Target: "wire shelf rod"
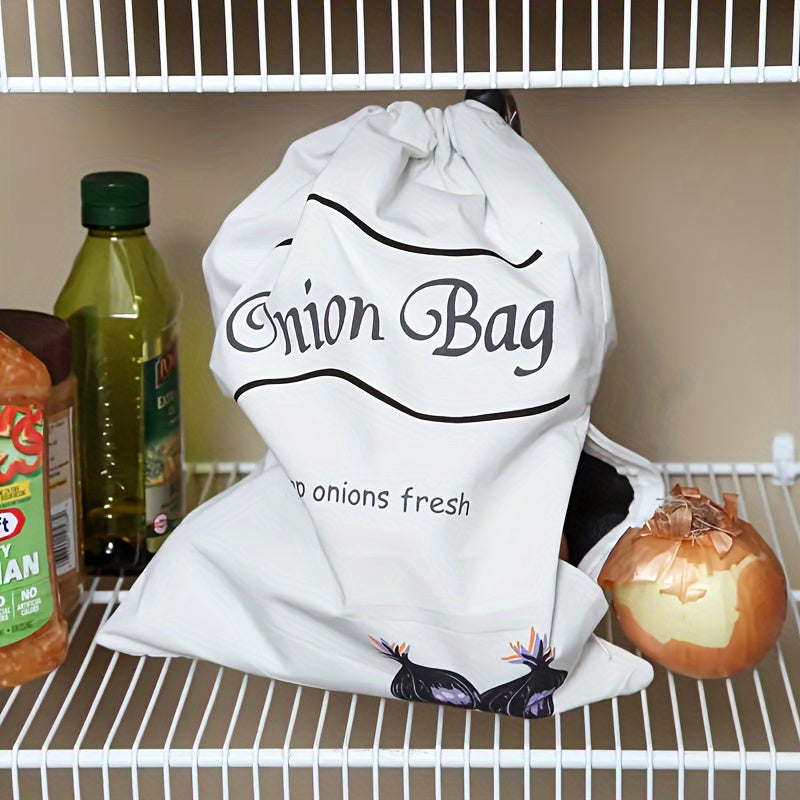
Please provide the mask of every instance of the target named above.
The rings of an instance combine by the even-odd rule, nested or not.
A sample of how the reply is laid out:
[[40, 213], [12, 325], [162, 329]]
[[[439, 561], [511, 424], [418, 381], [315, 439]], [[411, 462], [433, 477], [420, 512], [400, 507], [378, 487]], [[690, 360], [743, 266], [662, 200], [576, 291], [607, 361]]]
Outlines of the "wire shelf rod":
[[[195, 469], [198, 475], [206, 475], [206, 479], [203, 484], [199, 497], [198, 504], [204, 503], [209, 497], [215, 480], [221, 469], [212, 464], [210, 469], [205, 471], [196, 466]], [[231, 464], [229, 469], [224, 470], [223, 474], [227, 473], [232, 474], [236, 468], [235, 464]]]
[[200, 795], [199, 780], [199, 768], [198, 761], [200, 745], [204, 734], [212, 711], [215, 704], [224, 670], [224, 667], [219, 667], [199, 726], [192, 747], [192, 762], [191, 767], [193, 800], [199, 800]]
[[34, 0], [27, 0], [28, 33], [29, 37], [29, 49], [30, 55], [32, 76], [34, 88], [34, 92], [41, 92], [38, 46], [38, 42], [35, 13]]
[[128, 68], [130, 87], [130, 93], [136, 93], [138, 89], [136, 82], [137, 69], [136, 58], [134, 18], [133, 13], [133, 0], [125, 0], [125, 12], [126, 38], [128, 58]]
[[[198, 663], [197, 659], [192, 659], [189, 670], [180, 695], [177, 707], [166, 738], [163, 749], [164, 756], [163, 765], [163, 783], [165, 800], [171, 800], [170, 759], [172, 744], [194, 677]], [[189, 749], [189, 767], [193, 766], [195, 755], [193, 751]]]
[[563, 64], [564, 21], [564, 13], [563, 0], [556, 0], [555, 42], [555, 86], [560, 88], [563, 84], [563, 75], [564, 71]]
[[[585, 750], [587, 754], [587, 766], [585, 770], [584, 783], [584, 792], [586, 800], [591, 800], [592, 796], [592, 779], [591, 760], [592, 744], [591, 729], [590, 706], [586, 704], [583, 708], [584, 722], [584, 732]], [[529, 798], [529, 789], [526, 795], [526, 800]]]
[[403, 82], [401, 76], [401, 64], [400, 59], [401, 55], [400, 44], [400, 33], [399, 10], [398, 0], [392, 0], [391, 5], [392, 50], [392, 59], [393, 69], [392, 88], [396, 90], [403, 88]]
[[[139, 789], [138, 770], [140, 755], [140, 747], [143, 736], [161, 692], [167, 674], [169, 670], [172, 659], [166, 658], [159, 673], [157, 681], [144, 713], [131, 749], [131, 761], [130, 765], [131, 773], [132, 794], [133, 800], [139, 800]], [[110, 767], [111, 763], [111, 753], [104, 754], [105, 761]]]
[[[500, 718], [498, 714], [494, 718], [493, 738], [492, 761], [493, 796], [494, 800], [501, 800], [500, 789]], [[437, 752], [437, 766], [441, 769], [441, 751]], [[436, 800], [442, 800], [438, 796]]]
[[767, 708], [760, 676], [758, 669], [754, 669], [753, 678], [765, 732], [768, 742], [771, 763], [770, 768], [770, 798], [775, 798], [777, 790], [777, 769], [776, 750], [772, 728]]
[[106, 92], [106, 78], [105, 55], [104, 39], [102, 21], [102, 16], [100, 0], [93, 0], [93, 12], [96, 52], [99, 86], [99, 92]]
[[431, 14], [431, 7], [430, 0], [424, 0], [423, 5], [423, 38], [424, 60], [424, 70], [426, 77], [426, 89], [430, 89], [432, 85], [432, 75], [433, 71], [432, 60], [432, 37]]
[[489, 0], [489, 15], [488, 19], [489, 37], [489, 71], [490, 77], [489, 88], [497, 88], [497, 15], [496, 0]]
[[656, 65], [657, 75], [656, 82], [658, 86], [662, 86], [664, 82], [664, 76], [665, 30], [665, 0], [658, 0], [657, 15], [657, 40]]
[[291, 800], [290, 795], [290, 780], [289, 769], [290, 763], [291, 741], [297, 719], [303, 692], [302, 686], [298, 686], [296, 689], [289, 721], [281, 753], [282, 758], [281, 763], [283, 783], [283, 794], [284, 800]]
[[406, 720], [403, 743], [403, 794], [404, 800], [411, 800], [410, 787], [410, 776], [409, 759], [414, 710], [415, 704], [409, 702], [406, 716]]
[[224, 19], [225, 41], [226, 65], [228, 85], [228, 92], [232, 94], [235, 90], [235, 80], [234, 76], [235, 72], [234, 51], [233, 25], [231, 0], [224, 0]]
[[364, 0], [357, 0], [357, 49], [359, 89], [364, 90], [366, 87], [366, 66], [365, 43]]
[[690, 19], [690, 39], [689, 60], [690, 82], [693, 86], [696, 82], [697, 62], [698, 34], [698, 0], [692, 0], [691, 4]]
[[160, 92], [165, 92], [169, 91], [169, 85], [170, 81], [168, 67], [167, 34], [165, 0], [158, 0], [157, 5], [158, 36], [159, 46], [160, 86]]
[[766, 63], [767, 29], [767, 0], [760, 0], [759, 17], [758, 42], [758, 69], [759, 73], [758, 82], [763, 84], [764, 80], [764, 74]]
[[441, 763], [442, 753], [442, 742], [444, 718], [444, 706], [439, 706], [437, 714], [436, 739], [435, 742], [435, 759], [434, 776], [435, 796], [436, 800], [442, 800], [442, 767]]
[[709, 758], [709, 765], [707, 781], [707, 792], [708, 800], [714, 800], [715, 783], [714, 756], [714, 747], [710, 724], [710, 720], [707, 699], [703, 681], [697, 680], [698, 692], [698, 696], [700, 705], [704, 734], [707, 746]]
[[351, 697], [343, 742], [341, 751], [342, 755], [342, 786], [343, 800], [349, 800], [350, 796], [349, 789], [349, 772], [350, 750], [350, 744], [357, 706], [357, 702], [358, 696], [354, 693]]
[[[531, 749], [531, 769], [557, 770], [560, 763], [562, 770], [585, 771], [588, 760], [584, 749]], [[163, 748], [142, 749], [138, 753], [138, 767], [152, 769], [192, 769], [192, 748], [173, 748], [167, 754]], [[346, 762], [348, 769], [372, 770], [375, 752], [370, 748], [349, 748], [345, 763], [341, 749], [321, 749], [319, 755], [320, 769], [341, 768]], [[44, 763], [47, 769], [70, 769], [72, 765], [72, 749], [56, 749], [48, 751], [45, 763], [40, 749], [26, 749], [19, 752], [18, 769], [40, 769]], [[737, 750], [719, 750], [714, 753], [713, 766], [719, 772], [739, 772], [742, 767], [742, 754]], [[677, 772], [680, 766], [679, 752], [675, 750], [653, 750], [653, 767], [654, 771]], [[769, 750], [748, 750], [743, 758], [747, 772], [769, 772], [772, 764]], [[621, 755], [623, 771], [636, 770], [646, 772], [648, 763], [647, 750], [625, 748]], [[711, 764], [707, 750], [685, 750], [683, 760], [684, 770], [706, 772]], [[493, 770], [495, 759], [493, 748], [470, 748], [469, 769]], [[615, 749], [592, 749], [591, 766], [593, 770], [615, 771], [617, 761]], [[257, 762], [260, 767], [281, 770], [285, 764], [282, 747], [258, 750]], [[503, 747], [500, 752], [500, 769], [520, 770], [525, 763], [524, 749]], [[410, 768], [433, 770], [436, 763], [435, 749], [415, 749], [409, 753]], [[312, 748], [292, 748], [288, 761], [290, 769], [312, 769], [314, 756]], [[402, 749], [383, 748], [379, 752], [379, 769], [403, 770]], [[228, 761], [230, 768], [253, 769], [253, 752], [251, 748], [231, 748]], [[198, 757], [198, 768], [221, 769], [223, 762], [221, 748], [201, 748]], [[777, 770], [783, 772], [800, 772], [800, 752], [784, 751], [776, 753]], [[463, 749], [455, 748], [442, 750], [441, 768], [463, 770], [465, 766]], [[79, 761], [80, 769], [102, 769], [103, 750], [97, 748], [81, 750]], [[111, 749], [108, 760], [110, 769], [132, 769], [131, 749]], [[0, 769], [10, 769], [11, 759], [4, 752], [0, 758]]]
[[[363, 87], [358, 73], [335, 73], [332, 77], [332, 91], [359, 91], [425, 90], [428, 79], [424, 72], [398, 73], [369, 73], [363, 76]], [[632, 68], [628, 71], [608, 68], [600, 70], [596, 77], [590, 69], [563, 70], [561, 86], [565, 88], [584, 88], [593, 86], [595, 78], [600, 88], [631, 86], [656, 86], [657, 72], [656, 68]], [[326, 74], [305, 74], [296, 75], [269, 75], [266, 79], [266, 89], [262, 89], [262, 77], [258, 74], [236, 75], [234, 79], [235, 92], [326, 92]], [[197, 77], [186, 75], [140, 76], [136, 79], [139, 93], [165, 91], [175, 93], [205, 92], [210, 93], [228, 93], [227, 75], [204, 75]], [[724, 71], [722, 67], [697, 67], [696, 78], [697, 85], [718, 85], [722, 83], [754, 84], [759, 82], [758, 66], [736, 66], [731, 69], [730, 80], [723, 81]], [[433, 90], [452, 90], [489, 85], [493, 75], [487, 72], [467, 72], [461, 77], [455, 72], [434, 72], [430, 79]], [[129, 76], [108, 76], [102, 89], [97, 76], [75, 76], [72, 83], [75, 93], [94, 93], [102, 90], [109, 93], [131, 93]], [[688, 67], [672, 67], [664, 69], [663, 86], [690, 86], [692, 76]], [[790, 83], [793, 69], [790, 65], [767, 65], [764, 72], [764, 83]], [[554, 88], [557, 78], [554, 70], [536, 70], [529, 74], [529, 88]], [[522, 88], [524, 77], [521, 71], [497, 71], [497, 88], [514, 89]], [[66, 93], [68, 80], [62, 76], [42, 76], [40, 80], [41, 93]], [[31, 77], [8, 77], [8, 92], [32, 92], [35, 86]]]
[[[561, 714], [557, 711], [554, 715], [555, 721], [555, 790], [556, 800], [562, 800], [562, 789], [564, 762], [564, 753], [562, 744], [561, 725]], [[614, 764], [616, 767], [616, 753]]]
[[[622, 749], [619, 708], [619, 701], [617, 697], [612, 697], [612, 716], [614, 736], [615, 749], [617, 756], [615, 766], [615, 794], [616, 800], [622, 800], [622, 770], [621, 755]], [[613, 636], [611, 632], [611, 615], [608, 613], [607, 618], [609, 621], [609, 641], [613, 642]]]
[[[530, 85], [530, 0], [522, 0], [521, 12], [522, 54], [522, 88], [527, 89]], [[594, 4], [598, 0], [593, 0]]]
[[379, 766], [380, 742], [384, 719], [386, 702], [385, 698], [381, 698], [379, 702], [378, 710], [372, 749], [373, 756], [372, 771], [372, 794], [373, 800], [379, 800], [380, 792], [380, 777]]
[[323, 5], [323, 22], [324, 44], [325, 73], [326, 79], [326, 90], [330, 91], [332, 88], [333, 64], [332, 29], [331, 10], [331, 0], [324, 0]]
[[471, 800], [471, 772], [470, 770], [471, 758], [470, 754], [471, 750], [472, 709], [467, 709], [465, 713], [464, 732], [464, 737], [462, 753], [463, 761], [463, 778], [464, 796], [465, 800]]
[[600, 71], [599, 64], [599, 0], [592, 0], [591, 7], [591, 35], [592, 67], [592, 87], [599, 87], [599, 75]]
[[[74, 91], [72, 62], [70, 37], [67, 4], [67, 0], [59, 0], [59, 13], [62, 43], [62, 52], [64, 63], [66, 86], [67, 93], [71, 93]], [[2, 39], [2, 34], [0, 30], [0, 39]], [[2, 48], [0, 41], [0, 51]], [[0, 68], [1, 73], [3, 68]]]
[[733, 0], [726, 0], [724, 43], [724, 53], [723, 82], [727, 84], [732, 82], [733, 75], [732, 60], [732, 45], [733, 23]]
[[456, 16], [456, 85], [453, 87], [462, 90], [466, 88], [464, 59], [464, 27], [463, 0], [456, 0], [455, 12]]
[[[646, 786], [648, 799], [652, 800], [653, 795], [654, 777], [654, 752], [652, 736], [652, 726], [649, 709], [649, 703], [646, 689], [642, 689], [640, 693], [647, 758], [646, 767]], [[637, 647], [636, 652], [637, 656], [642, 657], [641, 651]]]
[[258, 49], [259, 65], [260, 91], [266, 93], [268, 85], [268, 63], [267, 59], [266, 26], [265, 0], [257, 0]]
[[[274, 680], [270, 680], [264, 703], [262, 709], [256, 734], [250, 751], [253, 783], [253, 794], [255, 798], [260, 798], [260, 778], [259, 773], [261, 744], [276, 685]], [[226, 762], [231, 765], [230, 750]]]
[[300, 59], [301, 49], [298, 0], [291, 0], [291, 28], [292, 50], [292, 66], [293, 70], [292, 83], [292, 87], [295, 92], [301, 89], [301, 63]]
[[79, 766], [79, 755], [81, 747], [103, 697], [109, 682], [119, 660], [120, 652], [114, 652], [106, 669], [105, 673], [75, 742], [73, 749], [72, 775], [73, 779], [73, 795], [76, 800], [80, 800], [81, 796]]
[[223, 767], [222, 772], [222, 800], [229, 800], [230, 796], [228, 755], [230, 751], [230, 746], [235, 728], [239, 718], [248, 684], [248, 675], [244, 674], [242, 678], [232, 714], [223, 745], [222, 752]]
[[[623, 21], [623, 56], [622, 85], [626, 87], [631, 86], [631, 0], [625, 0], [624, 4]], [[658, 69], [656, 69], [656, 74], [658, 77]]]
[[109, 757], [112, 743], [130, 703], [132, 697], [138, 685], [146, 660], [146, 656], [140, 656], [133, 676], [104, 743], [102, 750], [102, 763], [101, 768], [102, 772], [103, 792], [104, 800], [110, 800], [111, 792], [110, 786]]
[[747, 800], [747, 780], [746, 751], [742, 731], [741, 720], [731, 679], [726, 677], [725, 682], [727, 695], [731, 711], [737, 742], [739, 747], [740, 759], [740, 769], [739, 800]]
[[[731, 475], [734, 468], [741, 477], [753, 477], [758, 473], [770, 477], [775, 474], [775, 466], [770, 462], [665, 462], [656, 466], [665, 468], [669, 474], [684, 475], [688, 469], [693, 476], [707, 477], [712, 470], [719, 475]], [[211, 462], [191, 462], [194, 473], [199, 476], [203, 476], [213, 472], [215, 476], [228, 474], [236, 469], [240, 475], [248, 474], [257, 468], [259, 462], [239, 462], [227, 461]], [[800, 462], [796, 462], [795, 466], [800, 472]]]
[[[199, 93], [204, 90], [202, 64], [202, 48], [200, 26], [200, 17], [198, 0], [191, 0], [192, 36], [194, 68], [194, 91]], [[227, 78], [225, 81], [225, 91], [227, 91]]]
[[9, 91], [9, 86], [7, 69], [4, 28], [2, 12], [2, 3], [0, 3], [0, 92], [5, 93]]
[[[531, 750], [530, 741], [530, 728], [531, 720], [526, 718], [523, 722], [523, 752], [524, 756], [523, 771], [523, 800], [531, 800], [531, 767], [530, 754]], [[589, 749], [588, 753], [589, 761], [591, 758], [591, 750]]]
[[314, 800], [320, 800], [320, 787], [319, 756], [321, 740], [326, 718], [330, 695], [330, 691], [325, 691], [323, 697], [312, 749], [313, 754], [312, 775], [312, 783]]

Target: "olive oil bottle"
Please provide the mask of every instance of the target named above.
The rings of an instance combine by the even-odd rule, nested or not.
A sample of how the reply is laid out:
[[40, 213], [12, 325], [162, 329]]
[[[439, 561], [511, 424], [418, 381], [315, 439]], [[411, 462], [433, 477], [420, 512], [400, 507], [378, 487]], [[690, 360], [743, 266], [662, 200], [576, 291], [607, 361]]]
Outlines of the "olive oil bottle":
[[54, 308], [55, 314], [68, 322], [73, 336], [74, 370], [77, 380], [82, 429], [80, 455], [84, 478], [82, 495], [87, 568], [96, 572], [140, 572], [183, 515], [182, 435], [178, 373], [178, 319], [181, 306], [181, 295], [144, 231], [149, 224], [149, 185], [146, 176], [128, 172], [103, 172], [86, 175], [81, 182], [82, 222], [89, 232]]

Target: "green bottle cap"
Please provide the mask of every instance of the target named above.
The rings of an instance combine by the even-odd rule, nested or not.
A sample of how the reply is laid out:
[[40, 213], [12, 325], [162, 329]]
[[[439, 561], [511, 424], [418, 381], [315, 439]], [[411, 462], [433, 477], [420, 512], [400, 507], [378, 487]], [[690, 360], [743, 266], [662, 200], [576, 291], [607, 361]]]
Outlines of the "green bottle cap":
[[84, 227], [112, 230], [134, 229], [144, 227], [150, 224], [149, 203], [149, 184], [146, 176], [132, 172], [110, 171], [94, 173], [84, 176], [81, 181], [82, 223]]

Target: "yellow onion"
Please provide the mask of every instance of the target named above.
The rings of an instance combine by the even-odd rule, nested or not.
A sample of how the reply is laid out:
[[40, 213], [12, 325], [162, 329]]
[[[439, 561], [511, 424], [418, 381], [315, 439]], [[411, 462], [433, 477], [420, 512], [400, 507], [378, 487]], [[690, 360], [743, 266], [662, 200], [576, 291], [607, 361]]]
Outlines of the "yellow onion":
[[724, 494], [724, 507], [718, 505], [694, 488], [677, 485], [652, 518], [641, 528], [631, 528], [622, 536], [607, 559], [598, 579], [602, 587], [611, 590], [613, 606], [625, 634], [645, 655], [674, 672], [697, 678], [727, 677], [757, 664], [777, 640], [786, 616], [787, 599], [785, 574], [771, 549], [752, 526], [737, 516], [738, 495]]

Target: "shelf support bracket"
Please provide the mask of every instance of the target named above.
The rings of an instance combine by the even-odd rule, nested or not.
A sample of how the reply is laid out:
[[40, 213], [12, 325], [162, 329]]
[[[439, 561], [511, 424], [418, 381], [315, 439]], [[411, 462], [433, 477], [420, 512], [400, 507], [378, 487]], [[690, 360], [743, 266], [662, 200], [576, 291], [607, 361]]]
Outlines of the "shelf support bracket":
[[791, 433], [781, 433], [776, 435], [773, 441], [773, 457], [774, 469], [773, 484], [780, 486], [792, 486], [796, 478], [795, 444], [794, 437]]

